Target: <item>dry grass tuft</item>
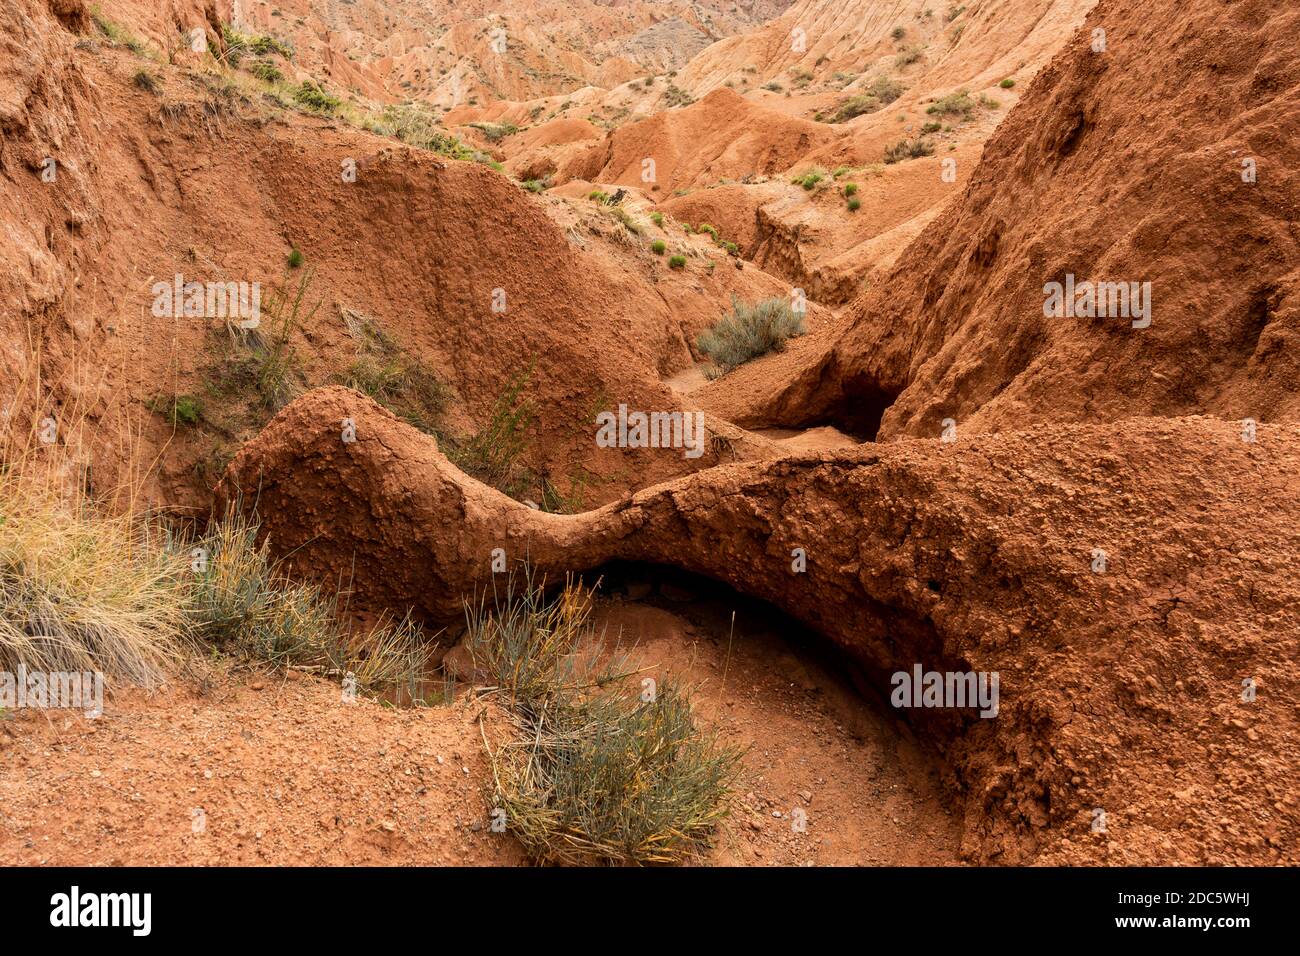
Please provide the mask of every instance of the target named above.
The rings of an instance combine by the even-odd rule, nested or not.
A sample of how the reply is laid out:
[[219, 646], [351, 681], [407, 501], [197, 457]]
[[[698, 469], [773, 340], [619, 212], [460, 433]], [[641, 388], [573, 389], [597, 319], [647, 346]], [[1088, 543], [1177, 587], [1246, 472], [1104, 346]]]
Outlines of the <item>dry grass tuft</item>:
[[130, 514], [109, 517], [97, 513], [83, 500], [69, 502], [48, 480], [9, 468], [0, 473], [0, 670], [14, 671], [20, 663], [35, 672], [102, 672], [107, 679], [150, 687], [157, 685], [179, 658], [186, 632], [186, 586], [177, 557], [167, 549], [165, 531], [155, 522]]

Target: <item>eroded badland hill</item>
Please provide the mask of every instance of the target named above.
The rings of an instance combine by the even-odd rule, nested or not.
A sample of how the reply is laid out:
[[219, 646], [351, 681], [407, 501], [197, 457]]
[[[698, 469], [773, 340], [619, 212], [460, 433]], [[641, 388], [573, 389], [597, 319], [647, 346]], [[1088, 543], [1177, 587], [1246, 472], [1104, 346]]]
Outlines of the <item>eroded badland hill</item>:
[[0, 693], [0, 862], [85, 864], [679, 862], [726, 864], [1295, 864], [1300, 817], [1300, 236], [1300, 9], [1267, 0], [781, 0], [603, 3], [267, 0], [0, 0], [0, 671], [102, 673], [103, 715]]

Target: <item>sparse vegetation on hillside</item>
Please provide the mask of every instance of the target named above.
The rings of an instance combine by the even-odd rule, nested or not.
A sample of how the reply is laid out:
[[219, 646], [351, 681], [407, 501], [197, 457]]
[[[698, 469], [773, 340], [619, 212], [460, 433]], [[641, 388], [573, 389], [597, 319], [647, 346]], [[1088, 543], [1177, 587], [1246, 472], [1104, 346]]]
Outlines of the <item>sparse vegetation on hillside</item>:
[[202, 419], [202, 406], [199, 399], [191, 395], [177, 395], [171, 396], [155, 395], [144, 403], [151, 410], [167, 419], [173, 427], [185, 426], [190, 427], [198, 425]]
[[308, 305], [307, 296], [314, 274], [311, 269], [302, 272], [295, 289], [289, 286], [287, 278], [268, 296], [268, 302], [256, 330], [235, 330], [236, 342], [246, 353], [245, 361], [261, 404], [268, 411], [278, 411], [297, 394], [301, 386], [301, 362], [292, 344], [292, 338], [304, 325], [310, 323], [321, 303]]
[[507, 136], [517, 133], [520, 129], [513, 123], [471, 123], [469, 127], [479, 130], [491, 142], [498, 142]]
[[357, 354], [339, 380], [343, 384], [365, 394], [414, 427], [427, 434], [442, 438], [441, 420], [449, 399], [449, 389], [430, 369], [404, 349], [381, 329], [377, 323], [350, 309], [343, 309], [344, 323], [357, 344]]
[[157, 76], [146, 70], [138, 70], [133, 77], [133, 83], [137, 88], [156, 95], [160, 91], [160, 86]]
[[673, 108], [687, 106], [694, 102], [694, 97], [670, 82], [663, 97], [668, 108]]
[[278, 84], [284, 82], [284, 75], [274, 64], [266, 60], [259, 60], [250, 67], [250, 72], [256, 77], [269, 84]]
[[913, 45], [905, 48], [895, 57], [894, 63], [896, 68], [904, 68], [918, 61], [923, 56], [924, 51], [921, 47]]
[[466, 473], [516, 499], [521, 499], [531, 492], [537, 480], [522, 460], [531, 441], [529, 431], [535, 419], [534, 403], [525, 395], [533, 370], [531, 365], [509, 381], [495, 402], [489, 420], [473, 437], [444, 450], [450, 460]]
[[733, 370], [746, 362], [772, 351], [781, 351], [789, 338], [805, 334], [804, 316], [794, 311], [787, 299], [775, 297], [748, 304], [733, 296], [731, 313], [699, 336], [696, 347], [714, 364], [707, 374], [713, 379]]
[[888, 77], [878, 75], [866, 90], [842, 102], [836, 109], [830, 121], [834, 123], [841, 123], [861, 115], [872, 113], [897, 100], [903, 93], [905, 89], [902, 84]]
[[793, 178], [792, 183], [799, 185], [806, 191], [811, 191], [819, 185], [825, 177], [825, 171], [818, 168], [815, 168]]
[[415, 103], [395, 105], [387, 105], [379, 116], [370, 118], [365, 125], [374, 133], [393, 137], [407, 144], [458, 160], [471, 161], [479, 160], [480, 156], [438, 124], [437, 120], [426, 105]]
[[148, 52], [143, 42], [123, 26], [106, 16], [98, 6], [92, 6], [90, 10], [91, 18], [99, 32], [113, 45], [125, 47], [138, 56], [145, 56]]
[[268, 34], [253, 34], [243, 33], [234, 29], [228, 24], [222, 24], [222, 40], [225, 46], [223, 57], [233, 67], [239, 66], [245, 56], [251, 54], [257, 56], [277, 55], [287, 59], [293, 59], [294, 51], [291, 44]]

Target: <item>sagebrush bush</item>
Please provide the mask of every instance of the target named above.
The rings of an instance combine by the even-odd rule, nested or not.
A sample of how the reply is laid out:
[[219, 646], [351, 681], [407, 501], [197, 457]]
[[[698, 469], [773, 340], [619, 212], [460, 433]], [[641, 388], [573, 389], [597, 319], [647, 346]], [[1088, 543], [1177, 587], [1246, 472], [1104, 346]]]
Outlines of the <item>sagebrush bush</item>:
[[696, 725], [688, 694], [670, 681], [662, 682], [652, 699], [645, 700], [623, 680], [632, 672], [622, 656], [601, 664], [601, 640], [589, 623], [590, 593], [571, 583], [553, 600], [526, 570], [523, 582], [512, 579], [491, 604], [467, 605], [468, 644], [476, 670], [486, 672], [514, 715], [518, 732], [514, 739], [489, 752], [494, 776], [489, 802], [505, 811], [507, 828], [539, 862], [651, 864], [678, 863], [709, 847], [717, 824], [728, 814], [740, 753]]
[[757, 357], [772, 351], [780, 351], [789, 338], [805, 334], [804, 317], [793, 310], [789, 301], [783, 298], [775, 297], [748, 304], [733, 296], [733, 308], [730, 314], [699, 336], [696, 346], [715, 366], [707, 373], [712, 377], [720, 376]]
[[133, 77], [133, 82], [136, 87], [147, 92], [155, 94], [159, 93], [160, 85], [158, 78], [153, 74], [146, 70], [138, 70]]
[[969, 119], [974, 115], [975, 105], [966, 90], [961, 90], [937, 100], [926, 108], [927, 114], [939, 116], [957, 116], [963, 119]]
[[884, 163], [893, 164], [904, 160], [933, 155], [934, 147], [929, 141], [919, 138], [914, 141], [903, 140], [886, 148], [884, 154]]
[[489, 421], [471, 438], [445, 450], [450, 461], [466, 473], [518, 500], [530, 492], [536, 481], [536, 476], [524, 465], [524, 456], [531, 443], [530, 430], [536, 416], [535, 406], [525, 393], [531, 379], [532, 369], [531, 365], [510, 380], [495, 401]]

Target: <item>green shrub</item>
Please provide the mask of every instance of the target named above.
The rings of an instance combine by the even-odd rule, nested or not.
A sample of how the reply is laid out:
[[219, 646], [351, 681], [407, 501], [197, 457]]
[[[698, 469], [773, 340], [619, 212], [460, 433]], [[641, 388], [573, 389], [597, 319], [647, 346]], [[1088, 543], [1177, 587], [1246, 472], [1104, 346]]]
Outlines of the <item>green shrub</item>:
[[520, 499], [530, 493], [536, 478], [526, 467], [523, 458], [531, 442], [529, 432], [536, 418], [534, 403], [525, 395], [533, 370], [531, 365], [510, 379], [494, 403], [488, 423], [467, 441], [459, 443], [448, 452], [448, 458], [464, 472], [513, 498]]
[[825, 178], [825, 172], [819, 169], [814, 169], [792, 179], [793, 183], [799, 185], [806, 191], [811, 191]]
[[439, 424], [449, 399], [449, 389], [428, 367], [407, 352], [373, 321], [350, 309], [342, 309], [343, 317], [349, 331], [358, 344], [357, 355], [338, 381], [368, 396], [420, 431], [445, 439]]
[[507, 136], [512, 135], [518, 132], [518, 127], [511, 123], [470, 123], [470, 127], [480, 130], [490, 142], [498, 142]]
[[671, 257], [670, 256], [669, 263], [670, 268], [679, 270], [684, 268], [686, 264], [686, 256], [678, 254]]
[[652, 213], [650, 217], [655, 226], [662, 228], [664, 220], [663, 213], [655, 211], [657, 212]]
[[296, 269], [299, 268], [304, 264], [304, 257], [300, 250], [293, 246], [287, 260], [288, 267]]
[[805, 334], [803, 314], [795, 313], [787, 299], [776, 297], [748, 304], [733, 296], [731, 313], [698, 337], [697, 344], [699, 349], [715, 366], [709, 373], [712, 378], [724, 374], [752, 359], [772, 351], [781, 351], [789, 338]]
[[903, 160], [933, 155], [935, 147], [927, 141], [922, 139], [910, 142], [906, 140], [885, 148], [884, 159], [885, 164], [893, 164]]
[[177, 395], [169, 398], [165, 396], [154, 396], [145, 403], [150, 410], [164, 417], [174, 426], [197, 426], [202, 419], [202, 405], [198, 399], [189, 395]]
[[226, 49], [224, 58], [232, 67], [238, 67], [245, 55], [250, 54], [261, 56], [279, 55], [286, 59], [292, 59], [294, 52], [291, 44], [267, 34], [254, 35], [237, 32], [228, 24], [223, 24], [221, 32]]
[[668, 86], [664, 96], [665, 101], [670, 108], [685, 106], [689, 105], [694, 102], [694, 98], [671, 82]]
[[292, 98], [297, 103], [310, 111], [326, 114], [333, 114], [341, 104], [341, 100], [327, 93], [319, 86], [311, 80], [306, 80], [293, 91]]
[[1007, 89], [1011, 89], [1016, 85], [1016, 81], [1011, 78], [1005, 78], [999, 82], [1000, 88]]
[[843, 190], [844, 197], [851, 197], [857, 192], [858, 186], [856, 183], [850, 182], [844, 185]]
[[124, 27], [107, 17], [96, 6], [90, 9], [91, 19], [104, 37], [115, 46], [124, 46], [137, 56], [144, 56], [147, 51], [143, 43]]
[[284, 76], [282, 72], [271, 62], [264, 60], [258, 60], [253, 65], [250, 72], [259, 79], [267, 83], [274, 84], [283, 82]]
[[278, 411], [298, 393], [302, 379], [301, 362], [292, 345], [292, 337], [304, 326], [310, 323], [320, 305], [319, 299], [312, 307], [306, 304], [307, 293], [313, 279], [313, 270], [308, 269], [300, 273], [296, 289], [284, 285], [272, 291], [262, 312], [261, 325], [238, 341], [246, 343], [249, 353], [246, 363], [262, 407], [272, 412]]
[[516, 716], [518, 733], [489, 754], [494, 776], [488, 803], [505, 811], [506, 827], [539, 863], [582, 864], [607, 861], [628, 864], [677, 863], [693, 858], [710, 845], [716, 826], [727, 814], [741, 753], [696, 726], [689, 697], [677, 684], [665, 681], [649, 702], [625, 682], [632, 670], [621, 656], [604, 667], [597, 665], [598, 635], [588, 621], [591, 595], [572, 583], [550, 601], [530, 574], [520, 587], [512, 579], [489, 606], [467, 607], [468, 644], [476, 670], [483, 670]]
[[662, 240], [656, 239], [651, 244], [651, 248], [654, 253], [658, 255], [662, 255], [666, 248], [666, 243]]
[[894, 28], [891, 34], [895, 41], [900, 41], [906, 36], [906, 29], [900, 25]]
[[967, 120], [972, 117], [975, 109], [975, 104], [965, 89], [944, 97], [931, 104], [926, 110], [927, 114], [939, 116], [957, 116]]
[[856, 197], [848, 199], [847, 208], [851, 211], [857, 211], [861, 206], [861, 200]]
[[382, 114], [373, 124], [375, 132], [393, 137], [405, 143], [454, 159], [464, 161], [477, 161], [477, 155], [457, 138], [441, 128], [429, 107], [419, 103], [386, 106]]

